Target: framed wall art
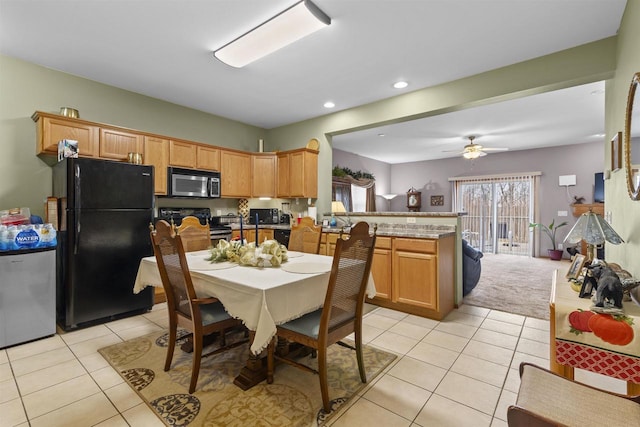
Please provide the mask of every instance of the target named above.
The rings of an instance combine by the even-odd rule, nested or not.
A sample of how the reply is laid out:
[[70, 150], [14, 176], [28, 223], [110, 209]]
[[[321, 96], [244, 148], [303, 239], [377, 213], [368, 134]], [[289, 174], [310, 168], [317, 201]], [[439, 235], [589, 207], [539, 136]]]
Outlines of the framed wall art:
[[622, 168], [622, 132], [617, 132], [615, 136], [611, 139], [611, 172], [618, 170]]
[[430, 197], [430, 202], [431, 206], [443, 206], [444, 204], [444, 196], [442, 195], [434, 195]]

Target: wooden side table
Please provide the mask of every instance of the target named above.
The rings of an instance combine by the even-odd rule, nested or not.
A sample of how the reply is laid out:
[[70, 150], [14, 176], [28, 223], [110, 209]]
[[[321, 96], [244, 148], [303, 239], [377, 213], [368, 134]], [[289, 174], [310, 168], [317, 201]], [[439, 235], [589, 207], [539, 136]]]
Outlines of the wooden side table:
[[[580, 299], [577, 293], [571, 289], [570, 284], [562, 279], [558, 280], [558, 273], [557, 269], [553, 274], [550, 302], [550, 370], [566, 378], [573, 380], [575, 367], [607, 375], [602, 369], [603, 366], [610, 366], [614, 368], [625, 366], [631, 366], [630, 368], [620, 369], [621, 373], [608, 375], [624, 380], [631, 370], [635, 378], [640, 377], [640, 354], [617, 353], [604, 348], [589, 344], [558, 339], [558, 319], [556, 319], [556, 309], [560, 313], [576, 309], [588, 311], [591, 305], [591, 299]], [[634, 319], [636, 323], [640, 322], [640, 308], [632, 302], [624, 302], [625, 313]], [[627, 381], [627, 395], [640, 395], [640, 382]], [[564, 364], [558, 361], [558, 357], [562, 357], [565, 346], [570, 346], [571, 360]], [[594, 355], [599, 360], [598, 364], [591, 364], [581, 356]], [[637, 335], [634, 340], [640, 339]]]

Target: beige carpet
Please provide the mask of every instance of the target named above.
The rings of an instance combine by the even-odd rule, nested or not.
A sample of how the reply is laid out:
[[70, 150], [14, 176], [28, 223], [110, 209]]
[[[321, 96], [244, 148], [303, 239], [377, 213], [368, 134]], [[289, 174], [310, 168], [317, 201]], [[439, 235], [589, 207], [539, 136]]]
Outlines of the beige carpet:
[[[332, 412], [328, 415], [323, 412], [318, 376], [285, 364], [277, 365], [273, 384], [260, 383], [245, 392], [233, 384], [233, 379], [240, 371], [248, 357], [248, 343], [231, 350], [203, 359], [196, 391], [191, 396], [188, 392], [191, 369], [191, 356], [176, 348], [171, 371], [163, 371], [168, 336], [166, 330], [107, 347], [99, 350], [103, 357], [118, 371], [123, 378], [141, 397], [167, 426], [313, 426], [323, 424], [343, 404], [365, 386], [359, 379], [355, 351], [336, 345], [329, 347], [328, 361], [329, 395], [332, 400]], [[368, 382], [375, 377], [397, 357], [392, 354], [365, 345], [364, 360]], [[316, 360], [306, 356], [302, 363], [313, 365]]]
[[482, 261], [482, 271], [478, 285], [462, 300], [466, 304], [483, 307], [543, 319], [549, 319], [549, 302], [553, 272], [558, 268], [560, 277], [564, 277], [569, 268], [570, 264], [569, 260], [552, 261], [547, 258], [534, 258], [530, 257], [504, 254], [484, 254]]

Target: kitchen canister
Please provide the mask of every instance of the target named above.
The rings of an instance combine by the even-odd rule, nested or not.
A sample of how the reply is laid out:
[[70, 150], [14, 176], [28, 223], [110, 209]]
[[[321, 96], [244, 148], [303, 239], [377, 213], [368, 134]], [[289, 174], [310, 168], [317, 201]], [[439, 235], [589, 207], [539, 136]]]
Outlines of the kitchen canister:
[[128, 163], [137, 164], [142, 164], [143, 160], [142, 153], [130, 152], [129, 151], [127, 158]]

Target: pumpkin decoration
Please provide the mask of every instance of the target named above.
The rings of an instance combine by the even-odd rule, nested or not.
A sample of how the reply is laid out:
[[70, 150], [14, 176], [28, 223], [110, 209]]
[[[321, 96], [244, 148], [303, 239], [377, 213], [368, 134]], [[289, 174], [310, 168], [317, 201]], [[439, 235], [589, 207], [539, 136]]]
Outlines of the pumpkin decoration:
[[589, 319], [595, 315], [595, 313], [590, 311], [577, 310], [570, 313], [568, 317], [569, 322], [571, 326], [570, 332], [579, 335], [585, 332], [592, 332], [592, 330], [589, 326]]
[[634, 338], [634, 332], [631, 326], [634, 320], [626, 316], [614, 316], [607, 314], [595, 314], [588, 319], [588, 326], [592, 331], [593, 333], [604, 341], [614, 345], [619, 345], [621, 346], [629, 344]]

